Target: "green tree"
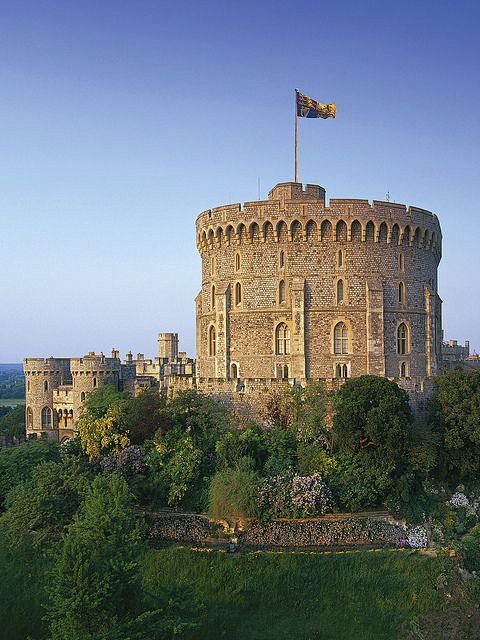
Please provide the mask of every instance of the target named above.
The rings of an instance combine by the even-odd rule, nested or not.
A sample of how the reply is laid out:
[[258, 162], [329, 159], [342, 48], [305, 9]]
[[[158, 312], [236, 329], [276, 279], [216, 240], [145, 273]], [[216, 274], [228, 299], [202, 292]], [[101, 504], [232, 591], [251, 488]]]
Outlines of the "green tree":
[[326, 418], [328, 410], [329, 401], [329, 397], [322, 383], [309, 383], [306, 387], [294, 387], [288, 390], [287, 395], [291, 413], [291, 425], [294, 429], [298, 440], [303, 443], [322, 443], [327, 449], [329, 444], [329, 431], [326, 427]]
[[233, 467], [244, 457], [248, 457], [252, 459], [257, 469], [262, 469], [268, 454], [264, 431], [256, 423], [250, 423], [241, 429], [234, 429], [225, 433], [217, 440], [215, 448], [218, 468]]
[[30, 479], [21, 482], [8, 493], [5, 501], [6, 511], [0, 519], [0, 523], [12, 547], [20, 547], [29, 537], [35, 548], [49, 549], [58, 546], [58, 541], [63, 533], [65, 526], [69, 524], [85, 496], [89, 486], [89, 478], [81, 468], [79, 460], [68, 457], [59, 462], [42, 462], [34, 468]]
[[92, 419], [97, 419], [105, 416], [109, 408], [118, 403], [123, 402], [127, 404], [132, 400], [131, 396], [125, 392], [120, 392], [110, 385], [105, 385], [87, 394], [82, 409], [82, 413], [87, 415]]
[[124, 623], [138, 614], [138, 560], [143, 549], [142, 538], [142, 523], [132, 510], [132, 496], [126, 482], [116, 474], [96, 476], [73, 525], [69, 525], [62, 549], [55, 564], [47, 617], [50, 624], [51, 640], [86, 640], [100, 637], [116, 625]]
[[164, 396], [158, 393], [158, 391], [149, 389], [145, 391], [138, 396], [131, 399], [129, 406], [127, 420], [129, 425], [131, 442], [135, 444], [142, 444], [147, 440], [151, 439], [158, 432], [162, 433], [167, 426], [164, 417], [163, 411], [166, 405]]
[[0, 505], [3, 506], [7, 493], [18, 484], [30, 478], [35, 467], [42, 462], [49, 461], [58, 461], [60, 457], [60, 449], [58, 443], [44, 440], [36, 441], [27, 442], [17, 447], [8, 449], [0, 450]]
[[377, 462], [383, 467], [387, 466], [392, 470], [398, 470], [404, 466], [411, 437], [413, 418], [409, 404], [407, 393], [390, 380], [375, 376], [363, 376], [347, 380], [337, 393], [334, 399], [333, 433], [335, 449], [341, 452], [349, 453], [368, 452], [370, 464]]
[[178, 506], [195, 483], [200, 477], [203, 454], [200, 448], [196, 447], [189, 428], [184, 433], [176, 429], [169, 432], [166, 436], [155, 443], [155, 447], [149, 457], [150, 470], [149, 475], [157, 476], [156, 482], [160, 484], [164, 483], [167, 488], [167, 501], [170, 506]]
[[435, 390], [429, 408], [429, 425], [432, 431], [436, 435], [438, 448], [438, 460], [437, 475], [443, 480], [454, 486], [460, 483], [479, 487], [478, 477], [480, 470], [480, 372], [458, 370], [435, 379]]
[[390, 465], [371, 464], [368, 453], [364, 452], [355, 453], [343, 452], [335, 456], [335, 462], [328, 475], [328, 484], [334, 494], [335, 500], [343, 509], [354, 512], [361, 511], [377, 507], [383, 504], [393, 491], [393, 483], [390, 473]]
[[192, 437], [197, 445], [203, 449], [214, 447], [214, 443], [219, 433], [231, 425], [232, 418], [228, 410], [213, 398], [199, 393], [193, 390], [187, 390], [178, 393], [169, 399], [165, 408], [160, 410], [159, 415], [163, 422], [162, 428], [163, 432], [173, 429], [184, 431], [189, 429]]
[[8, 411], [0, 417], [0, 434], [10, 439], [16, 437], [25, 437], [25, 405], [19, 405]]

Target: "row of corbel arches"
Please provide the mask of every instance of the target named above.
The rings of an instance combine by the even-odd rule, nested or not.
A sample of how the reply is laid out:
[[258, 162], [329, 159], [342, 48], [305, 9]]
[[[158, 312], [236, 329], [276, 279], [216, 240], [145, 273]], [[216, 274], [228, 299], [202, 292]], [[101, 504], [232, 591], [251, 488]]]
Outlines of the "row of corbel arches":
[[343, 241], [382, 242], [386, 244], [405, 246], [415, 246], [428, 249], [437, 247], [439, 242], [438, 234], [434, 231], [419, 226], [407, 225], [403, 226], [397, 223], [391, 224], [385, 221], [375, 223], [371, 220], [363, 224], [357, 219], [349, 223], [342, 219], [335, 222], [325, 219], [319, 224], [312, 219], [303, 224], [297, 219], [288, 224], [283, 219], [275, 223], [267, 221], [261, 224], [255, 221], [248, 224], [241, 222], [235, 227], [230, 224], [225, 227], [219, 226], [203, 230], [197, 237], [198, 246], [203, 250], [224, 244], [230, 245], [233, 241], [237, 244], [272, 241], [276, 242], [287, 241], [296, 242], [313, 240], [332, 241]]

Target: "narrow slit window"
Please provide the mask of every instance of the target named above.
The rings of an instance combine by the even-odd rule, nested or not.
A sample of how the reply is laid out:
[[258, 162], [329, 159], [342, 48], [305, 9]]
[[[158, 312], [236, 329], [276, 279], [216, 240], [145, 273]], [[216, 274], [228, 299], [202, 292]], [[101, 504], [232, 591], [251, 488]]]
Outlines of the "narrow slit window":
[[209, 355], [211, 356], [215, 356], [216, 354], [216, 334], [215, 327], [211, 325], [209, 332]]
[[337, 281], [337, 304], [343, 304], [344, 302], [344, 284], [342, 279], [341, 279]]
[[281, 304], [285, 303], [286, 299], [286, 294], [285, 281], [281, 280], [279, 284], [279, 303]]
[[242, 289], [241, 284], [237, 282], [235, 286], [235, 303], [237, 306], [241, 304], [242, 300]]

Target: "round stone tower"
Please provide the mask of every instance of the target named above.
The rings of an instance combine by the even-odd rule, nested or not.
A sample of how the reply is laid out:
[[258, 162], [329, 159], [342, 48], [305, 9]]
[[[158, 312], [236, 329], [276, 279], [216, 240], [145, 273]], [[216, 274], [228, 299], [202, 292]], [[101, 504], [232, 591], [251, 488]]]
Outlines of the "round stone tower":
[[267, 200], [222, 206], [201, 213], [196, 220], [196, 243], [202, 259], [202, 288], [196, 300], [197, 345], [197, 367], [199, 388], [208, 391], [225, 390], [225, 381], [269, 380], [288, 379], [303, 383], [309, 380], [333, 380], [368, 373], [397, 379], [406, 388], [422, 388], [425, 379], [440, 372], [441, 322], [441, 301], [437, 293], [437, 270], [441, 255], [441, 230], [437, 217], [428, 211], [395, 203], [354, 199], [332, 199], [326, 205], [324, 189], [317, 185], [281, 182], [271, 190]]
[[117, 357], [106, 357], [103, 353], [97, 354], [92, 352], [80, 358], [70, 358], [72, 377], [72, 384], [73, 416], [75, 420], [78, 418], [80, 408], [88, 393], [102, 386], [107, 385], [113, 386], [117, 391], [119, 388], [119, 381], [121, 377], [121, 360]]
[[54, 391], [61, 385], [70, 383], [71, 379], [70, 368], [70, 360], [66, 358], [25, 358], [24, 363], [24, 369], [26, 389], [26, 425], [27, 437], [32, 437], [32, 435], [44, 433], [48, 437], [56, 437], [56, 431], [57, 427], [53, 404]]

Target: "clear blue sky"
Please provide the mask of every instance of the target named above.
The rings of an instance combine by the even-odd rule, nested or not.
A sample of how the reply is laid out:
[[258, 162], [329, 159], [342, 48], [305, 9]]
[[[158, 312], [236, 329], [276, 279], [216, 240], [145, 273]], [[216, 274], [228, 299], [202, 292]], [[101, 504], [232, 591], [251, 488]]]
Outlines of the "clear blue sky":
[[445, 240], [439, 288], [444, 304], [445, 337], [468, 338], [480, 350], [478, 203], [480, 157], [479, 2], [255, 2], [41, 1], [4, 0], [0, 7], [0, 214], [1, 283], [0, 362], [15, 362], [25, 356], [80, 355], [90, 350], [109, 352], [111, 346], [155, 356], [157, 331], [179, 331], [181, 348], [194, 355], [194, 298], [200, 286], [200, 263], [194, 240], [194, 220], [199, 211], [224, 203], [256, 199], [259, 179], [263, 198], [276, 182], [293, 179], [293, 90], [296, 86], [316, 100], [337, 102], [337, 119], [300, 121], [300, 180], [324, 185], [328, 196], [384, 199], [388, 190], [393, 200], [430, 209], [439, 215]]

